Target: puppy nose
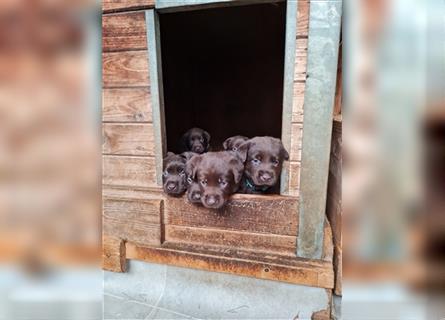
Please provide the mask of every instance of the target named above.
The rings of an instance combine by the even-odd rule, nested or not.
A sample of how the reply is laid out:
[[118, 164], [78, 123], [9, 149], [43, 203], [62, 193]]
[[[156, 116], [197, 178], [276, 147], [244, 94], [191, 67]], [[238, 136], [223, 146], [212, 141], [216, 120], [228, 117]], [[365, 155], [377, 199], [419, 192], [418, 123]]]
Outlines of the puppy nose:
[[205, 199], [208, 206], [209, 204], [210, 206], [218, 204], [219, 200], [219, 197], [212, 195], [208, 196], [207, 195]]
[[260, 179], [264, 182], [270, 181], [272, 179], [272, 175], [270, 173], [266, 172], [260, 172], [259, 177], [260, 175]]
[[195, 200], [199, 200], [201, 198], [201, 194], [198, 192], [196, 192], [192, 194], [192, 198]]
[[173, 191], [177, 188], [177, 184], [173, 182], [171, 182], [167, 183], [167, 187], [166, 185], [168, 191]]

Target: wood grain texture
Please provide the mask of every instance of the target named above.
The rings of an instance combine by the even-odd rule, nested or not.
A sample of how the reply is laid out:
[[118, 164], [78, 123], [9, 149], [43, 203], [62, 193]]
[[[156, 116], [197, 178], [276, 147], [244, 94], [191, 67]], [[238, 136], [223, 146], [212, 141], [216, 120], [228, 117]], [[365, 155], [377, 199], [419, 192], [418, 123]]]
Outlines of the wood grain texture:
[[301, 161], [302, 142], [303, 128], [303, 124], [296, 123], [292, 123], [292, 131], [291, 148], [289, 153], [291, 162], [292, 161]]
[[189, 203], [184, 198], [170, 198], [165, 201], [165, 223], [173, 225], [196, 227], [203, 227], [232, 230], [247, 231], [257, 233], [268, 233], [273, 234], [295, 236], [297, 233], [298, 210], [298, 199], [294, 197], [280, 196], [276, 195], [272, 196], [256, 196], [236, 194], [232, 198], [222, 210], [218, 211], [196, 206]]
[[149, 9], [154, 7], [154, 4], [155, 0], [103, 0], [102, 3], [102, 9], [104, 13], [120, 11], [125, 11], [143, 9]]
[[245, 250], [252, 250], [256, 252], [273, 252], [291, 256], [295, 256], [296, 236], [286, 236], [247, 232], [243, 231], [234, 231], [206, 228], [187, 227], [170, 225], [166, 225], [165, 230], [165, 240], [171, 242], [194, 244], [199, 244], [209, 246], [216, 246], [230, 248], [237, 248]]
[[297, 21], [297, 37], [308, 37], [309, 21], [310, 0], [298, 0]]
[[153, 129], [152, 124], [112, 124], [106, 123], [102, 125], [103, 142], [102, 149], [104, 154], [123, 155], [135, 155], [154, 156], [154, 146]]
[[102, 78], [104, 87], [122, 87], [145, 86], [149, 86], [149, 77], [148, 58], [147, 51], [133, 51], [111, 52], [102, 53], [102, 65], [103, 69]]
[[118, 50], [118, 51], [142, 49], [147, 49], [146, 26], [144, 12], [133, 12], [129, 13], [123, 13], [108, 15], [104, 15], [102, 18], [102, 48], [103, 52], [114, 51]]
[[303, 38], [301, 39], [297, 39], [296, 42], [295, 57], [294, 80], [297, 81], [305, 81], [306, 79], [307, 57], [308, 39], [307, 38]]
[[300, 162], [292, 161], [289, 165], [289, 179], [290, 183], [289, 190], [289, 194], [293, 196], [297, 196], [299, 195], [300, 183], [300, 178], [301, 164]]
[[106, 122], [152, 122], [151, 101], [150, 88], [126, 88], [124, 89], [104, 89], [102, 93], [102, 103], [103, 107], [102, 114], [102, 120]]
[[317, 287], [328, 288], [333, 288], [333, 277], [332, 264], [326, 262], [322, 263], [315, 263], [309, 260], [302, 260], [292, 259], [292, 264], [287, 264], [287, 260], [279, 259], [266, 259], [270, 261], [264, 261], [258, 260], [257, 256], [250, 256], [245, 254], [238, 257], [236, 252], [227, 252], [226, 256], [223, 252], [199, 251], [195, 251], [189, 247], [183, 249], [175, 244], [171, 246], [166, 242], [162, 248], [155, 248], [139, 246], [131, 243], [127, 244], [127, 257], [133, 259], [163, 264], [192, 268], [202, 269], [217, 272], [221, 272], [272, 280]]
[[332, 262], [333, 260], [334, 245], [333, 244], [333, 238], [331, 226], [329, 222], [326, 217], [324, 227], [323, 248], [322, 259], [326, 261]]
[[108, 235], [129, 241], [146, 245], [161, 245], [161, 200], [155, 200], [135, 201], [112, 199], [104, 199], [103, 214], [103, 232]]
[[126, 272], [126, 249], [124, 240], [109, 236], [105, 235], [103, 236], [102, 265], [103, 269], [106, 270], [116, 272]]
[[304, 99], [305, 83], [303, 82], [294, 82], [293, 101], [292, 118], [292, 122], [295, 123], [303, 123], [304, 115]]
[[113, 156], [107, 155], [103, 157], [103, 184], [108, 185], [136, 187], [157, 187], [155, 173], [155, 162], [153, 157], [141, 157], [119, 156]]

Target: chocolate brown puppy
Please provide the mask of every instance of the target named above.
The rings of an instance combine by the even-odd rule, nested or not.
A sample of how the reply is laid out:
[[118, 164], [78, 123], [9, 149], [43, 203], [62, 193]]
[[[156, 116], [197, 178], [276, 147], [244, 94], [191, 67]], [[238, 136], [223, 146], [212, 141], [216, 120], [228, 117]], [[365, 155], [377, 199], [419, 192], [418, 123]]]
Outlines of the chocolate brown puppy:
[[280, 139], [265, 136], [267, 137], [255, 137], [245, 142], [239, 147], [237, 152], [244, 161], [245, 159], [245, 168], [243, 177], [240, 186], [239, 192], [252, 194], [271, 193], [275, 192], [274, 187], [278, 184], [283, 162], [289, 159], [289, 154], [285, 149]]
[[180, 148], [181, 152], [185, 152], [189, 151], [200, 154], [207, 152], [209, 148], [210, 134], [204, 130], [199, 128], [192, 128], [187, 131], [180, 139]]
[[239, 135], [238, 135], [226, 139], [223, 143], [223, 146], [224, 150], [231, 151], [237, 151], [240, 146], [241, 145], [250, 138], [247, 137]]
[[185, 171], [186, 163], [186, 158], [181, 155], [177, 155], [169, 151], [166, 156], [163, 160], [163, 178], [162, 176], [163, 184], [163, 189], [166, 194], [173, 196], [179, 196], [183, 194], [186, 190], [187, 186], [186, 181], [186, 175]]
[[219, 209], [223, 207], [227, 201], [230, 195], [237, 191], [243, 174], [244, 166], [241, 160], [232, 152], [210, 152], [200, 155], [195, 156], [189, 160], [188, 166], [190, 169], [190, 178], [198, 183], [199, 189], [201, 193], [201, 202], [205, 207], [213, 209]]

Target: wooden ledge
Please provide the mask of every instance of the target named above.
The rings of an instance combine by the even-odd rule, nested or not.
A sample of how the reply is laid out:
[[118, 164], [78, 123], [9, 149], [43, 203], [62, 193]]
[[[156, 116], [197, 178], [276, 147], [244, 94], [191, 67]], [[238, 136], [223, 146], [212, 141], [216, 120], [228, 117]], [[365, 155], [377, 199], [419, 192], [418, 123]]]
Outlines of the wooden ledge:
[[128, 242], [126, 245], [126, 251], [127, 259], [133, 259], [156, 263], [186, 267], [253, 277], [262, 279], [273, 280], [308, 286], [332, 289], [334, 285], [334, 276], [332, 263], [324, 261], [285, 257], [276, 255], [262, 255], [240, 250], [219, 250], [207, 248], [200, 246], [186, 245], [166, 242], [160, 247], [147, 247]]

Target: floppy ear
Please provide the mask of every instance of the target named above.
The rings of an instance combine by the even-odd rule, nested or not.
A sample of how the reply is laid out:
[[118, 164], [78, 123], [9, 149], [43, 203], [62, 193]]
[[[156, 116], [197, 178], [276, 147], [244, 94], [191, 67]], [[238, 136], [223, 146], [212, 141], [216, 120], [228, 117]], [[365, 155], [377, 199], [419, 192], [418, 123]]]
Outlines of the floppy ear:
[[231, 138], [227, 138], [223, 143], [223, 148], [224, 150], [228, 150], [228, 147], [232, 140], [232, 136]]
[[249, 140], [247, 141], [246, 141], [238, 147], [238, 148], [236, 152], [238, 156], [243, 163], [246, 161], [248, 153], [251, 143]]
[[197, 168], [202, 159], [200, 155], [196, 154], [190, 158], [186, 163], [186, 174], [194, 180], [196, 178]]
[[191, 159], [195, 154], [196, 156], [196, 153], [190, 152], [184, 152], [179, 155], [187, 161]]
[[188, 151], [189, 149], [188, 141], [189, 139], [189, 131], [187, 131], [187, 132], [183, 134], [179, 141], [179, 147], [180, 151]]
[[211, 136], [210, 135], [207, 131], [203, 130], [203, 131], [202, 133], [207, 143], [207, 145], [209, 145]]
[[232, 158], [229, 162], [230, 166], [231, 164], [231, 169], [233, 174], [235, 183], [238, 184], [241, 180], [244, 170], [244, 166], [240, 159], [236, 158]]
[[284, 160], [289, 160], [289, 154], [285, 148], [284, 147], [282, 143], [281, 146], [281, 153], [283, 157]]

